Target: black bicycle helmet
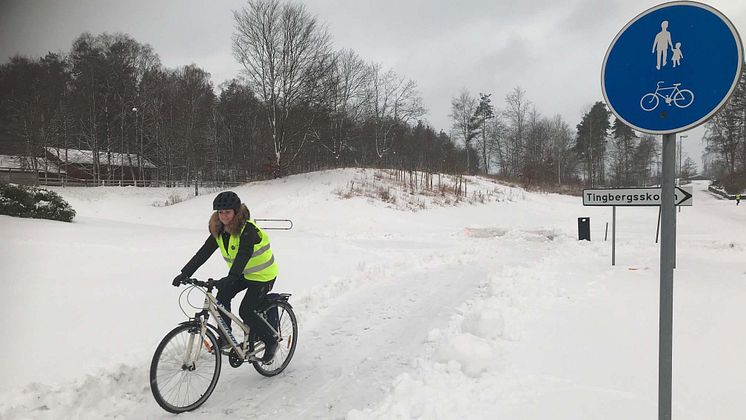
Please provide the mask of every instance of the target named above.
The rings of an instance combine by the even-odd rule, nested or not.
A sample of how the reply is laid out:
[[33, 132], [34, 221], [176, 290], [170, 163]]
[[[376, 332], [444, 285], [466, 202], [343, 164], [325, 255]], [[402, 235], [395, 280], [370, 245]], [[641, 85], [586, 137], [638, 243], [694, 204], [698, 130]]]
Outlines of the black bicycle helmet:
[[213, 202], [213, 210], [225, 210], [232, 209], [238, 211], [241, 205], [241, 201], [237, 194], [231, 191], [225, 191], [218, 194], [215, 198]]

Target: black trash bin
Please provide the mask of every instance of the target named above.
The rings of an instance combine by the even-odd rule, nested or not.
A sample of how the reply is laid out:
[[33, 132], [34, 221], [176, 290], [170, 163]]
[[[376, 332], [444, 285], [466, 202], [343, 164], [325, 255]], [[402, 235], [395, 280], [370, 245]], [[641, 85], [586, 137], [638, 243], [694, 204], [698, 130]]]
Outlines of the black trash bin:
[[590, 232], [590, 217], [579, 217], [578, 220], [578, 240], [586, 240], [591, 241]]

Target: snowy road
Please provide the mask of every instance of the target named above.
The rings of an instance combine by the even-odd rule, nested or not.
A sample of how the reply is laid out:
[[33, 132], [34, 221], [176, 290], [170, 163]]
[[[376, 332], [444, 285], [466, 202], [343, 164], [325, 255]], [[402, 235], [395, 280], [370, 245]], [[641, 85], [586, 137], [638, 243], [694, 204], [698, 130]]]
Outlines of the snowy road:
[[[256, 217], [270, 212], [294, 219], [294, 231], [272, 233], [282, 272], [276, 291], [289, 292], [300, 322], [298, 349], [288, 369], [278, 377], [264, 378], [247, 365], [235, 370], [225, 363], [216, 391], [202, 407], [182, 418], [384, 419], [399, 418], [654, 419], [657, 411], [658, 246], [654, 243], [657, 212], [649, 207], [618, 210], [617, 267], [610, 266], [610, 244], [601, 239], [610, 208], [582, 208], [579, 198], [504, 190], [505, 201], [413, 212], [394, 210], [366, 199], [340, 200], [331, 193], [349, 182], [352, 171], [330, 171], [236, 189], [241, 197], [266, 196], [266, 204], [253, 210]], [[74, 225], [0, 217], [0, 226], [8, 239], [0, 245], [3, 278], [12, 279], [0, 316], [16, 324], [0, 354], [4, 376], [0, 384], [0, 418], [173, 418], [155, 404], [148, 386], [148, 369], [153, 350], [163, 335], [182, 319], [170, 279], [205, 238], [204, 220], [210, 197], [198, 197], [168, 208], [152, 208], [151, 202], [169, 191], [117, 189], [95, 190], [72, 189], [64, 193], [80, 214]], [[735, 333], [746, 316], [745, 240], [738, 229], [746, 225], [746, 208], [714, 197], [696, 186], [694, 206], [679, 212], [679, 265], [675, 274], [674, 413], [677, 419], [737, 418], [746, 339]], [[593, 242], [577, 241], [576, 218], [591, 216]], [[223, 275], [223, 263], [214, 257], [197, 275], [202, 277]], [[25, 232], [36, 232], [38, 240], [30, 240]]]

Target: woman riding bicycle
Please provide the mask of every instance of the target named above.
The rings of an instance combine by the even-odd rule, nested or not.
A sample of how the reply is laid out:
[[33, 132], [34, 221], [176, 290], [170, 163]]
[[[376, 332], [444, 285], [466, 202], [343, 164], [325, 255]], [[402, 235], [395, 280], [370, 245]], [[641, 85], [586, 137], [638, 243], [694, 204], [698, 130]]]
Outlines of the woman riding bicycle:
[[[268, 362], [274, 357], [278, 343], [271, 330], [255, 311], [267, 293], [272, 289], [278, 272], [268, 235], [251, 220], [248, 208], [241, 201], [237, 194], [231, 191], [225, 191], [217, 195], [213, 202], [213, 212], [209, 221], [209, 229], [210, 235], [202, 246], [174, 279], [172, 285], [179, 286], [182, 280], [190, 278], [198, 268], [203, 265], [218, 247], [229, 268], [229, 274], [218, 282], [217, 302], [230, 311], [231, 307], [231, 300], [241, 291], [245, 289], [246, 293], [239, 307], [239, 316], [265, 344], [265, 350], [261, 361]], [[229, 330], [231, 329], [231, 319], [221, 314]], [[221, 347], [229, 345], [221, 342]]]

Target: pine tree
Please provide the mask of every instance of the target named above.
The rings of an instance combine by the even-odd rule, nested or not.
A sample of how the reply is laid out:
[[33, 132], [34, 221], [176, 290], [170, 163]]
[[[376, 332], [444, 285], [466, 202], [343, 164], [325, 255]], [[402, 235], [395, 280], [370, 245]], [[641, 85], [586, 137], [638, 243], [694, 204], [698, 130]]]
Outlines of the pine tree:
[[594, 104], [590, 110], [583, 117], [581, 121], [577, 126], [576, 144], [574, 149], [584, 163], [586, 171], [586, 182], [592, 186], [605, 183], [605, 169], [604, 165], [606, 154], [606, 147], [608, 131], [610, 126], [610, 113], [607, 109], [604, 103], [599, 101]]
[[487, 132], [487, 122], [495, 117], [494, 108], [491, 104], [490, 94], [484, 94], [480, 93], [480, 101], [476, 109], [472, 118], [472, 135], [481, 137], [482, 160], [484, 164], [484, 173], [488, 175], [489, 166]]

